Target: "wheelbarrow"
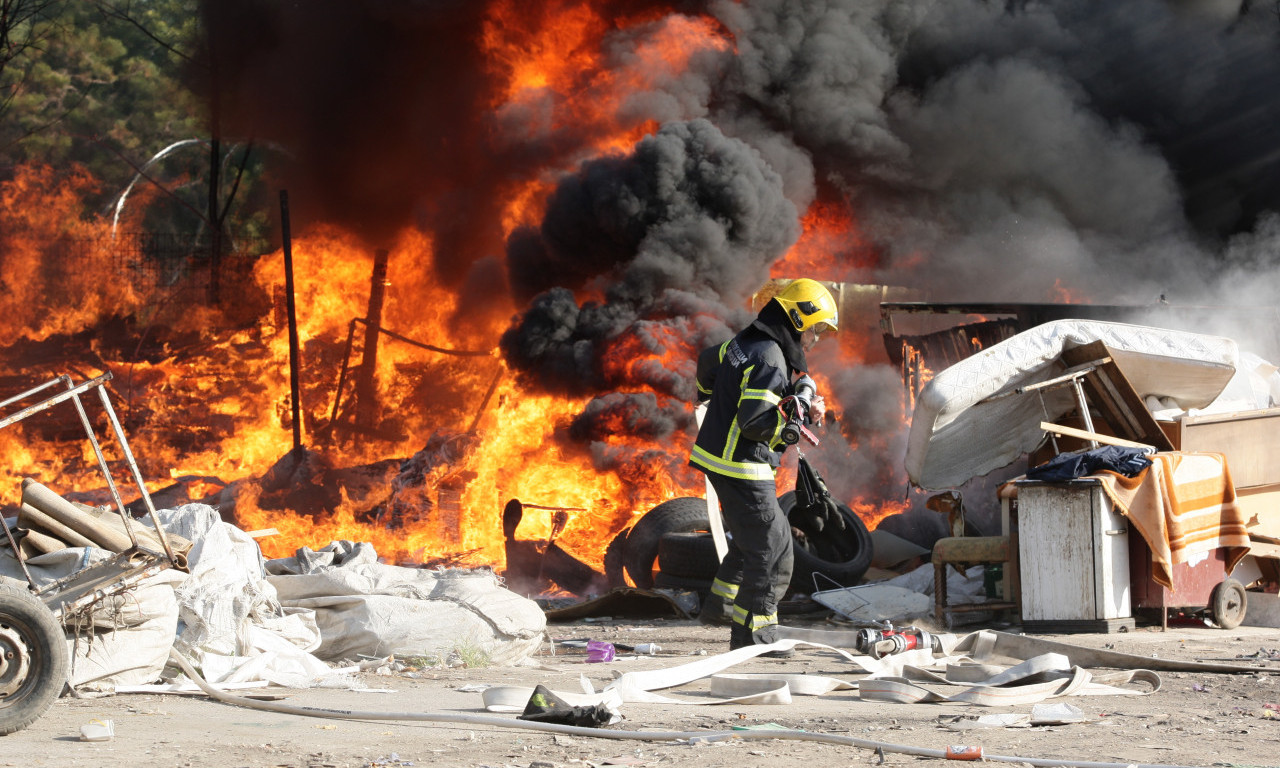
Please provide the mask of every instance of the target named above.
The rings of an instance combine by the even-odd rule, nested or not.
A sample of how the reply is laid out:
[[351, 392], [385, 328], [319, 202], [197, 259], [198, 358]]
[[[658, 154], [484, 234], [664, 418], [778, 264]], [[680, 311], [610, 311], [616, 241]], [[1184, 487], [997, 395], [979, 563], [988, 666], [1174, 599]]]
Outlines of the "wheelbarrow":
[[[126, 591], [147, 578], [175, 565], [175, 557], [105, 388], [110, 372], [78, 384], [64, 374], [0, 403], [0, 430], [63, 404], [73, 405], [92, 447], [131, 546], [102, 561], [56, 581], [38, 587], [19, 542], [23, 534], [4, 524], [5, 537], [0, 546], [8, 545], [27, 581], [0, 576], [0, 736], [26, 728], [46, 713], [68, 684], [69, 654], [63, 622], [91, 610], [100, 601]], [[134, 529], [137, 524], [127, 510], [81, 396], [95, 392], [115, 439], [117, 449], [128, 466], [154, 527], [162, 552], [141, 546]]]

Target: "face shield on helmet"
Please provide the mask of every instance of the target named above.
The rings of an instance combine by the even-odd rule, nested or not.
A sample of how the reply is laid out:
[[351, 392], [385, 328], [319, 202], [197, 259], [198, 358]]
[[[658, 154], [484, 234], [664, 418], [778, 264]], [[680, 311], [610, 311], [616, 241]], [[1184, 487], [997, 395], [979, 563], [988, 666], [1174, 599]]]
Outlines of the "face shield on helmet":
[[793, 281], [773, 298], [782, 306], [795, 331], [802, 332], [812, 328], [817, 336], [838, 329], [838, 315], [835, 301], [830, 292], [819, 282], [806, 278], [801, 278]]

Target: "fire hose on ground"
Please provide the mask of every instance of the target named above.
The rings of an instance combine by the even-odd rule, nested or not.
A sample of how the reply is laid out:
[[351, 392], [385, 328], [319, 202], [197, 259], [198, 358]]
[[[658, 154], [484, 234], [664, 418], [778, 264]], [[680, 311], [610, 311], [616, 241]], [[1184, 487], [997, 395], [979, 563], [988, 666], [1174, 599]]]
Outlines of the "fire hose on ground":
[[984, 754], [979, 750], [934, 749], [797, 730], [737, 731], [628, 731], [511, 719], [492, 715], [440, 712], [377, 712], [318, 708], [251, 699], [221, 691], [204, 680], [191, 663], [176, 650], [171, 649], [170, 657], [197, 686], [212, 698], [228, 704], [284, 714], [331, 719], [452, 723], [536, 731], [615, 740], [713, 742], [734, 740], [749, 741], [781, 740], [786, 741], [807, 741], [868, 749], [883, 753], [892, 753], [939, 759], [978, 760], [1017, 763], [1046, 768], [1061, 766], [1069, 768], [1195, 768], [1189, 766], [1029, 758], [1017, 756]]

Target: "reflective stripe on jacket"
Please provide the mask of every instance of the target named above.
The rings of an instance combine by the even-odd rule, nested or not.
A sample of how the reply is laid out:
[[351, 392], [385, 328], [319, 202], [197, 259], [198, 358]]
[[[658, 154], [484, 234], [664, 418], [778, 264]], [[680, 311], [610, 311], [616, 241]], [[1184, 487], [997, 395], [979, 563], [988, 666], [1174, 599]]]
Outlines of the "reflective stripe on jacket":
[[708, 407], [688, 463], [703, 471], [744, 480], [771, 480], [780, 461], [782, 445], [780, 436], [784, 421], [776, 406], [790, 388], [789, 366], [778, 342], [754, 324], [724, 344], [707, 348], [700, 354], [697, 369], [697, 384], [700, 400], [709, 400]]

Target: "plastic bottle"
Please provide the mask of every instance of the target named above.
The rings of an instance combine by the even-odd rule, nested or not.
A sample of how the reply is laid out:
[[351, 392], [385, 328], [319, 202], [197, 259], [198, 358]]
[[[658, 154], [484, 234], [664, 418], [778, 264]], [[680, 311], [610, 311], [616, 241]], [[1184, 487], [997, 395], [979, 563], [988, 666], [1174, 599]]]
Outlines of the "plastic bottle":
[[981, 746], [974, 746], [952, 745], [946, 748], [945, 753], [946, 759], [953, 760], [980, 760], [983, 756], [983, 751]]

